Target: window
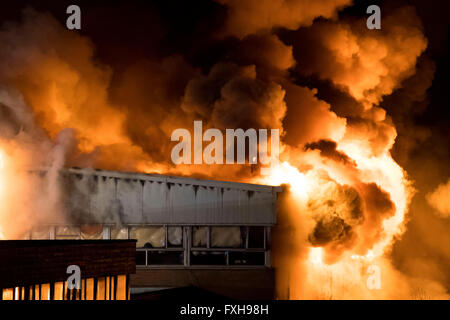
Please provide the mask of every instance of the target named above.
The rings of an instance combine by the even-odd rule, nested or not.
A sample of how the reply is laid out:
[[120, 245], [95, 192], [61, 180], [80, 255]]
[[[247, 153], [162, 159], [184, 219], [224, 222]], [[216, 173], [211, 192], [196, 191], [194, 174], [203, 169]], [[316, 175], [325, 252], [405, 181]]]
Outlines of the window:
[[137, 250], [136, 253], [136, 265], [147, 265], [147, 260], [146, 250]]
[[[78, 226], [76, 225], [69, 225], [47, 226], [41, 226], [33, 229], [29, 235], [29, 239], [36, 240], [54, 239], [61, 240], [80, 240], [78, 239], [86, 240], [105, 239], [104, 230], [104, 226], [100, 224], [87, 224]], [[128, 235], [123, 238], [127, 240]]]
[[110, 231], [110, 238], [113, 239], [128, 239], [128, 228], [124, 227], [125, 228], [111, 228]]
[[243, 236], [245, 236], [241, 231], [241, 227], [211, 227], [211, 247], [224, 248], [238, 248], [242, 247], [243, 243]]
[[193, 227], [192, 232], [193, 236], [192, 245], [194, 247], [207, 247], [207, 240], [209, 232], [208, 227]]
[[[230, 267], [249, 266], [265, 266], [268, 262], [268, 249], [266, 235], [267, 227], [259, 226], [188, 226], [184, 227], [178, 226], [144, 226], [129, 228], [129, 237], [137, 240], [136, 265], [141, 266], [174, 266], [178, 265], [191, 266], [226, 266]], [[119, 234], [111, 229], [111, 237]], [[188, 242], [184, 240], [185, 235], [189, 236]]]
[[81, 239], [85, 240], [92, 239], [103, 239], [103, 226], [101, 225], [82, 225], [81, 228]]
[[90, 225], [83, 225], [79, 226], [60, 226], [35, 229], [31, 234], [32, 239], [46, 239], [50, 238], [63, 239], [101, 239], [105, 237], [111, 239], [136, 239], [136, 265], [143, 267], [178, 266], [221, 266], [228, 267], [251, 266], [270, 266], [269, 242], [270, 228], [265, 226], [200, 226], [151, 225], [118, 226]]
[[265, 235], [264, 234], [265, 232], [264, 227], [248, 227], [248, 248], [264, 248]]
[[184, 263], [184, 252], [182, 251], [148, 251], [147, 254], [147, 265], [183, 265]]
[[266, 227], [252, 226], [247, 227], [231, 226], [197, 226], [192, 228], [192, 247], [189, 248], [190, 254], [190, 259], [189, 263], [194, 266], [198, 265], [209, 266], [207, 265], [240, 266], [265, 266], [268, 250], [266, 236]]
[[264, 265], [265, 260], [265, 256], [264, 252], [230, 252], [229, 255], [229, 264], [232, 265]]
[[185, 248], [184, 243], [183, 228], [179, 226], [144, 226], [142, 227], [131, 227], [129, 230], [129, 238], [137, 240], [136, 265], [141, 266], [176, 265], [185, 265]]
[[69, 226], [57, 226], [56, 229], [55, 238], [59, 240], [64, 240], [68, 239], [69, 240], [80, 239], [81, 237], [80, 233], [81, 233], [80, 229], [79, 227]]
[[182, 247], [183, 245], [183, 231], [182, 227], [168, 227], [168, 245], [171, 247]]
[[31, 239], [36, 240], [45, 240], [50, 239], [51, 229], [50, 227], [46, 226], [42, 226], [31, 231]]
[[226, 265], [227, 263], [227, 253], [223, 251], [210, 251], [212, 252], [204, 251], [193, 251], [191, 254], [191, 259], [190, 261], [191, 265]]
[[166, 246], [166, 231], [164, 227], [156, 227], [134, 227], [130, 229], [130, 239], [137, 239], [137, 245], [136, 243], [137, 248], [161, 248]]

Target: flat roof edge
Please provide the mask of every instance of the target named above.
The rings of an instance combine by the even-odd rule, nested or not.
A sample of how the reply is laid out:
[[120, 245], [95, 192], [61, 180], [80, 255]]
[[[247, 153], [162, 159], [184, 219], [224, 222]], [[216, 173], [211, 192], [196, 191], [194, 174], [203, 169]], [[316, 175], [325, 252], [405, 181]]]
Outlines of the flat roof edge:
[[[153, 174], [134, 172], [115, 171], [98, 169], [86, 168], [78, 168], [74, 167], [72, 168], [66, 168], [61, 171], [75, 174], [96, 175], [115, 178], [143, 180], [178, 184], [186, 184], [210, 187], [221, 187], [235, 189], [240, 189], [252, 191], [281, 192], [283, 187], [277, 186], [263, 185], [247, 183], [215, 180], [191, 178], [189, 177], [174, 176], [158, 174]], [[46, 168], [40, 170], [45, 170]]]

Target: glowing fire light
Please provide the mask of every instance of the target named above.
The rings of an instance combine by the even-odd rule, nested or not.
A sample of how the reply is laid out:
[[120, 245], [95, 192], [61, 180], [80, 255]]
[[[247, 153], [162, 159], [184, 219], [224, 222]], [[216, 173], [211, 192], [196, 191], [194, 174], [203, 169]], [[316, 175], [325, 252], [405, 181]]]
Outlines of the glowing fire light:
[[[4, 184], [3, 186], [4, 180], [3, 174], [4, 162], [4, 157], [3, 152], [0, 151], [0, 195], [2, 195], [4, 190]], [[0, 240], [1, 240], [5, 239], [4, 235], [1, 230], [1, 227], [0, 230]]]
[[305, 198], [308, 192], [309, 184], [306, 177], [303, 173], [299, 172], [297, 168], [294, 167], [287, 162], [282, 162], [281, 164], [272, 167], [270, 174], [263, 182], [270, 185], [274, 185], [289, 184], [293, 194], [300, 197]]
[[351, 259], [354, 260], [358, 260], [369, 261], [375, 258], [375, 256], [372, 250], [370, 250], [367, 254], [362, 256], [363, 255], [351, 255]]
[[[338, 143], [337, 150], [348, 156], [356, 165], [352, 168], [330, 164], [314, 157], [304, 157], [307, 164], [312, 167], [305, 172], [301, 172], [287, 161], [278, 164], [269, 169], [268, 175], [260, 179], [257, 183], [276, 185], [288, 184], [290, 192], [298, 205], [294, 220], [307, 226], [310, 218], [314, 219], [313, 211], [309, 212], [310, 206], [319, 203], [328, 197], [334, 202], [333, 194], [328, 194], [329, 186], [335, 184], [340, 186], [347, 185], [357, 188], [358, 183], [369, 184], [374, 184], [389, 195], [389, 199], [393, 202], [394, 211], [392, 215], [382, 220], [380, 227], [380, 235], [365, 252], [354, 251], [350, 248], [336, 259], [336, 251], [331, 247], [313, 247], [310, 243], [305, 243], [308, 249], [307, 262], [304, 267], [308, 274], [307, 280], [301, 281], [310, 281], [313, 288], [307, 295], [321, 299], [330, 297], [347, 298], [358, 296], [369, 298], [379, 297], [375, 293], [367, 289], [365, 280], [368, 275], [364, 273], [367, 267], [373, 265], [385, 266], [384, 272], [391, 269], [385, 265], [384, 256], [390, 249], [396, 237], [404, 231], [405, 216], [412, 191], [403, 169], [394, 161], [389, 151], [375, 156], [368, 150], [359, 145], [357, 140]], [[294, 279], [290, 285], [290, 297], [304, 297], [303, 293], [304, 283], [297, 285]], [[354, 226], [356, 232], [360, 226]]]
[[323, 251], [324, 250], [320, 247], [314, 247], [310, 249], [309, 256], [309, 260], [315, 265], [322, 265], [323, 263], [322, 257]]

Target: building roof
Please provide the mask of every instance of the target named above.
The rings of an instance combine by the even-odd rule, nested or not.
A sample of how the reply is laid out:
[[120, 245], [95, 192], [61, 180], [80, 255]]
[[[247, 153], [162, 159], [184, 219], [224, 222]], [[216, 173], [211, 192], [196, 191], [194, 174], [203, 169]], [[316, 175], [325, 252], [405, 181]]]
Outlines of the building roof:
[[109, 177], [121, 179], [141, 180], [144, 181], [160, 182], [176, 184], [182, 184], [198, 186], [213, 187], [219, 187], [245, 190], [252, 191], [281, 192], [282, 190], [281, 186], [274, 186], [255, 184], [236, 182], [205, 179], [199, 179], [187, 177], [165, 175], [161, 174], [152, 174], [136, 172], [115, 171], [98, 169], [71, 167], [62, 171], [74, 174], [89, 174], [104, 177]]

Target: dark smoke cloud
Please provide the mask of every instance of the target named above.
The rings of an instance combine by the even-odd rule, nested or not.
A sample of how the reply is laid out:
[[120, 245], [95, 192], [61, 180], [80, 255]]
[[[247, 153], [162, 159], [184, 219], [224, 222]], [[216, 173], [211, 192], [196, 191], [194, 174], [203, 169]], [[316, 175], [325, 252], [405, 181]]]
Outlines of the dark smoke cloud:
[[179, 127], [192, 127], [193, 118], [188, 117], [180, 108], [186, 86], [193, 77], [200, 75], [200, 71], [189, 65], [179, 54], [162, 59], [162, 61], [140, 60], [125, 69], [120, 78], [116, 80], [112, 93], [112, 98], [120, 107], [125, 116], [124, 126], [126, 133], [134, 144], [142, 149], [153, 161], [170, 162], [170, 145], [166, 143], [150, 143], [158, 141], [169, 141], [172, 130]]
[[279, 1], [261, 0], [249, 0], [245, 1], [233, 0], [218, 0], [218, 2], [227, 5], [229, 11], [226, 32], [239, 37], [263, 31], [269, 31], [273, 28], [278, 27], [283, 27], [294, 30], [301, 26], [311, 25], [314, 19], [318, 17], [323, 17], [328, 18], [335, 17], [338, 10], [341, 9], [347, 5], [351, 4], [351, 0], [319, 0], [315, 1], [295, 0], [283, 0]]
[[345, 131], [346, 119], [337, 116], [334, 112], [330, 110], [330, 105], [316, 97], [317, 90], [303, 87], [293, 84], [285, 82], [287, 111], [286, 116], [283, 120], [283, 124], [286, 134], [284, 138], [284, 142], [295, 147], [302, 147], [305, 143], [312, 142], [323, 139], [330, 140], [339, 140], [343, 135]]
[[356, 249], [357, 252], [367, 252], [375, 242], [379, 240], [382, 235], [382, 224], [384, 220], [393, 216], [395, 212], [395, 205], [392, 201], [389, 194], [374, 183], [363, 184], [358, 188], [362, 198], [364, 199], [364, 207], [365, 217], [364, 222], [359, 230], [359, 236], [361, 240]]
[[[105, 32], [93, 33], [93, 39], [68, 30], [49, 14], [26, 9], [20, 21], [2, 25], [0, 32], [0, 84], [18, 91], [13, 98], [2, 91], [0, 102], [0, 135], [2, 142], [20, 141], [21, 149], [33, 150], [27, 157], [55, 168], [65, 165], [93, 166], [106, 169], [155, 171], [238, 181], [246, 180], [251, 175], [248, 167], [180, 168], [170, 162], [170, 134], [176, 128], [192, 129], [193, 120], [204, 120], [204, 127], [227, 128], [279, 128], [282, 132], [282, 142], [287, 145], [291, 162], [300, 162], [309, 156], [324, 166], [332, 167], [336, 176], [345, 176], [345, 183], [339, 183], [328, 175], [321, 190], [308, 204], [312, 224], [306, 226], [295, 216], [297, 208], [291, 202], [280, 205], [290, 212], [287, 223], [281, 222], [280, 230], [289, 232], [280, 236], [276, 250], [285, 258], [293, 251], [304, 259], [307, 245], [322, 246], [327, 254], [327, 262], [335, 262], [346, 252], [367, 253], [374, 242], [382, 236], [382, 222], [393, 215], [396, 208], [388, 193], [377, 184], [363, 182], [354, 161], [339, 145], [352, 140], [367, 157], [383, 155], [393, 148], [393, 154], [414, 178], [423, 194], [431, 192], [448, 179], [448, 137], [424, 125], [418, 127], [414, 118], [426, 111], [428, 93], [437, 67], [431, 57], [422, 55], [428, 43], [418, 13], [411, 7], [399, 6], [383, 15], [383, 30], [370, 31], [365, 28], [365, 19], [336, 14], [351, 2], [346, 0], [302, 1], [245, 1], [221, 0], [205, 9], [188, 11], [205, 17], [193, 23], [188, 15], [170, 17], [175, 9], [151, 6], [151, 17], [143, 43], [134, 44], [120, 32], [115, 39], [114, 26], [109, 24], [107, 40], [100, 40]], [[409, 274], [448, 283], [449, 250], [439, 245], [447, 240], [448, 218], [428, 213], [431, 209], [423, 195], [413, 202], [410, 229], [394, 251], [398, 267]], [[420, 237], [418, 250], [422, 256], [431, 252], [432, 267], [427, 268], [417, 253], [408, 259]], [[129, 29], [136, 31], [142, 26], [136, 22]], [[115, 9], [114, 17], [121, 17], [121, 10]], [[296, 250], [286, 252], [285, 243]], [[428, 222], [437, 233], [424, 227]], [[293, 235], [295, 242], [286, 235]]]
[[278, 129], [282, 128], [281, 121], [284, 117], [286, 108], [284, 101], [284, 91], [280, 85], [271, 81], [259, 79], [254, 66], [240, 66], [229, 63], [223, 63], [213, 67], [207, 77], [194, 78], [188, 83], [182, 105], [182, 109], [196, 119], [206, 120], [213, 127], [223, 130], [227, 128], [274, 128]]
[[309, 240], [313, 246], [323, 246], [331, 242], [344, 243], [350, 240], [354, 234], [352, 233], [351, 226], [345, 223], [345, 221], [339, 217], [328, 214], [318, 220], [313, 232], [309, 237]]
[[274, 34], [259, 34], [255, 35], [249, 35], [240, 41], [239, 45], [230, 52], [231, 59], [243, 65], [255, 65], [258, 74], [266, 78], [275, 78], [279, 79], [287, 75], [287, 71], [295, 66], [296, 62], [294, 59], [292, 52], [292, 46], [289, 46], [284, 43]]
[[350, 165], [355, 166], [355, 162], [349, 158], [346, 154], [337, 150], [337, 143], [333, 141], [320, 140], [317, 142], [309, 143], [305, 145], [305, 149], [316, 150], [320, 150], [320, 155], [342, 163], [346, 165]]

